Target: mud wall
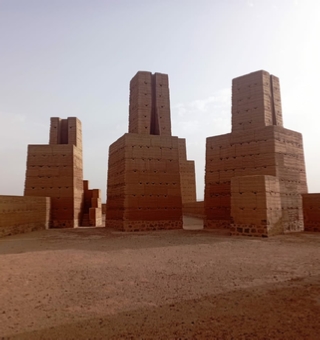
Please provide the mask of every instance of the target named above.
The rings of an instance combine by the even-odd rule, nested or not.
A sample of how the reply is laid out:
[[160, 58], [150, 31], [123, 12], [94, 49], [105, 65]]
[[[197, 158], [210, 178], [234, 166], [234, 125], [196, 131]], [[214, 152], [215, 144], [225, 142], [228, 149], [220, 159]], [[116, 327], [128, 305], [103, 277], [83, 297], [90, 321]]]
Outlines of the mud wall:
[[38, 230], [46, 229], [49, 227], [50, 213], [50, 198], [46, 197], [11, 196], [6, 196], [0, 195], [0, 237], [6, 236]]

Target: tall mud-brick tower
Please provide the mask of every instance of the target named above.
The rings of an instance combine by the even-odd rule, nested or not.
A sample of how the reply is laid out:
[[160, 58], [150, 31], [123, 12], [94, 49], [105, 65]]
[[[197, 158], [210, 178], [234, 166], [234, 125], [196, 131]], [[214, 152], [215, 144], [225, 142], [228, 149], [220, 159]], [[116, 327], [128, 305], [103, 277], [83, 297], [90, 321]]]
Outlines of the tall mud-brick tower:
[[287, 232], [303, 230], [302, 193], [307, 193], [307, 187], [302, 138], [302, 134], [283, 128], [279, 79], [265, 71], [258, 71], [232, 80], [232, 132], [228, 134], [207, 138], [206, 151], [205, 196], [205, 228], [230, 228], [232, 234], [240, 235], [265, 236]]
[[27, 165], [24, 196], [42, 196], [51, 197], [51, 210], [50, 227], [57, 228], [77, 227], [80, 223], [83, 198], [83, 172], [82, 149], [82, 138], [81, 123], [79, 119], [72, 117], [67, 119], [51, 118], [50, 135], [49, 145], [28, 145]]
[[109, 151], [107, 195], [106, 226], [126, 231], [166, 229], [182, 228], [182, 201], [195, 200], [195, 183], [194, 162], [186, 160], [185, 140], [171, 136], [170, 102], [169, 95], [168, 76], [165, 74], [145, 72], [138, 72], [130, 82], [129, 131], [110, 146]]

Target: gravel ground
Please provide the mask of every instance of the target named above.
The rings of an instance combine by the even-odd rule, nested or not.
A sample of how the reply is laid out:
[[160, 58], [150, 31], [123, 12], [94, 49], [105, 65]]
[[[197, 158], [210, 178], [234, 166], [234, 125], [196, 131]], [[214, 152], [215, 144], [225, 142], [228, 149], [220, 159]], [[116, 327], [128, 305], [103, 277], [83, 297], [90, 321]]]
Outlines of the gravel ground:
[[[320, 339], [320, 233], [300, 233], [264, 239], [228, 236], [225, 232], [197, 230], [186, 230], [128, 233], [122, 233], [100, 228], [80, 228], [71, 230], [50, 230], [12, 236], [0, 239], [0, 339], [291, 339]], [[186, 229], [200, 229], [196, 219], [186, 219]]]

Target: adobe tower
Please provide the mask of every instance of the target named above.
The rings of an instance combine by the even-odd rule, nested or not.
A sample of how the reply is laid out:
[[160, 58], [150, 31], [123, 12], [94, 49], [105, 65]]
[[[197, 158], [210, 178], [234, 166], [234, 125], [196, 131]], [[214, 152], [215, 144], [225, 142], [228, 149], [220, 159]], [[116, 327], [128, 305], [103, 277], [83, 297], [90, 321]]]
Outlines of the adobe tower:
[[302, 138], [302, 134], [283, 128], [279, 79], [265, 71], [258, 71], [233, 79], [232, 84], [232, 132], [224, 135], [207, 138], [206, 149], [205, 198], [205, 228], [230, 228], [232, 234], [241, 235], [267, 236], [286, 232], [303, 230], [303, 215], [301, 194], [307, 193], [307, 187]]
[[170, 102], [169, 95], [168, 76], [165, 74], [145, 72], [138, 72], [133, 78], [130, 83], [129, 127], [129, 131], [110, 146], [109, 151], [107, 195], [106, 226], [128, 231], [141, 230], [182, 228], [182, 203], [191, 200], [196, 201], [194, 162], [186, 160], [186, 151], [185, 140], [171, 136]]
[[50, 227], [78, 227], [81, 223], [81, 212], [83, 200], [83, 172], [82, 149], [82, 138], [81, 123], [79, 119], [72, 117], [67, 119], [51, 118], [50, 135], [49, 145], [28, 145], [27, 165], [24, 196], [34, 196], [51, 197], [51, 208]]

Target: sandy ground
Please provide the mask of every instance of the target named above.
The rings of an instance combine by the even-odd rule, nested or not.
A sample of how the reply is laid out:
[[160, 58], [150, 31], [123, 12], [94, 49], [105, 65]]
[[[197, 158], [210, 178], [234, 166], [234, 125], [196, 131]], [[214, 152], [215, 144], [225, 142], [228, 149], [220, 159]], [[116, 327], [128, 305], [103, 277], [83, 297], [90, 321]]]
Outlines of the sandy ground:
[[[0, 240], [0, 339], [291, 339], [320, 339], [320, 233], [303, 233], [279, 236], [267, 239], [255, 239], [243, 237], [231, 237], [222, 232], [195, 230], [186, 230], [132, 233], [122, 233], [99, 228], [81, 228], [72, 230], [51, 230], [7, 237]], [[186, 219], [186, 229], [200, 229], [196, 219]]]

